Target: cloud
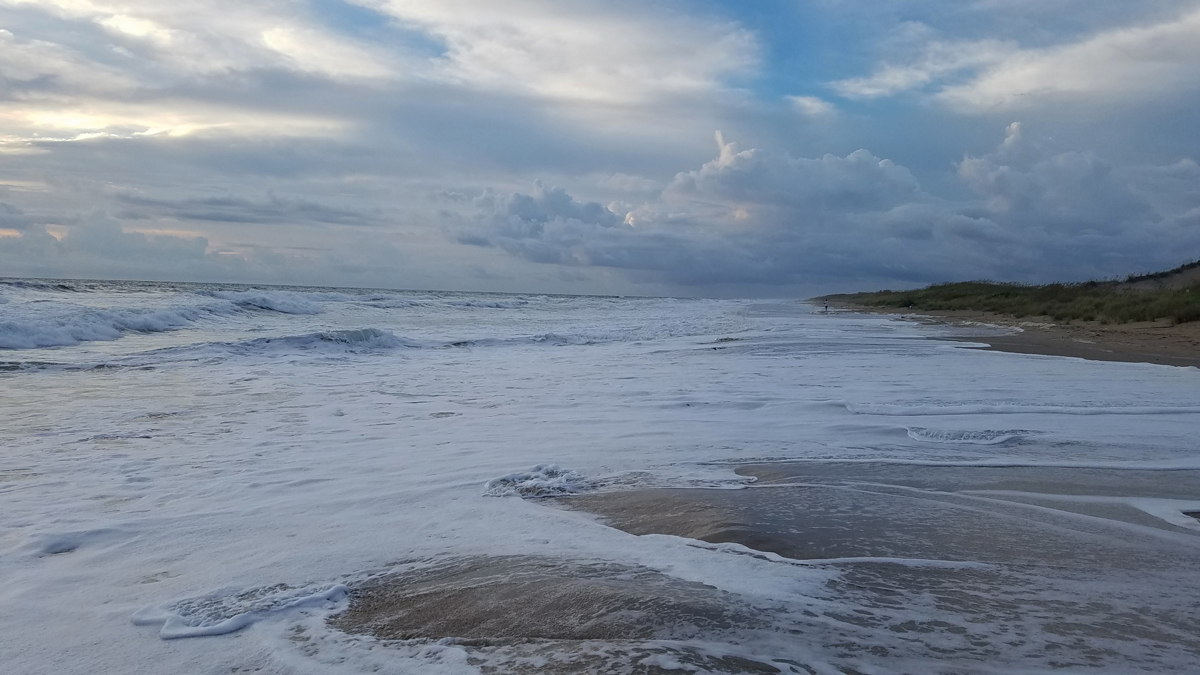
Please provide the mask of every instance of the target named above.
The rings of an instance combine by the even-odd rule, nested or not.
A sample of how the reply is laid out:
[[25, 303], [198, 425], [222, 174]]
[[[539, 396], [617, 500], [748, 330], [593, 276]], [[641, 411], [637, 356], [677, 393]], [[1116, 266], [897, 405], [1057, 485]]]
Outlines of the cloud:
[[[348, 77], [387, 77], [393, 73], [386, 52], [367, 48], [323, 29], [295, 3], [270, 0], [251, 4], [232, 0], [92, 0], [6, 0], [3, 4], [42, 12], [59, 20], [49, 35], [97, 61], [106, 60], [139, 77], [143, 84], [163, 84], [163, 78], [217, 74], [261, 68], [277, 68]], [[109, 44], [108, 54], [96, 49], [96, 36], [89, 33], [88, 27], [93, 25], [119, 44]], [[127, 58], [113, 58], [111, 47], [119, 47], [117, 54]]]
[[30, 218], [9, 205], [0, 203], [0, 230], [15, 220], [26, 225], [16, 236], [0, 236], [0, 266], [9, 276], [196, 281], [231, 281], [284, 284], [318, 283], [368, 286], [421, 287], [424, 279], [436, 286], [449, 285], [427, 269], [405, 270], [409, 257], [386, 238], [363, 233], [350, 234], [318, 248], [247, 245], [233, 250], [212, 245], [206, 237], [177, 232], [144, 232], [101, 210], [85, 213], [67, 226], [53, 226], [53, 235], [45, 225], [29, 224]]
[[1193, 9], [1181, 16], [1147, 25], [1109, 28], [1074, 41], [1043, 47], [1021, 48], [1015, 40], [941, 40], [926, 29], [927, 38], [914, 56], [906, 60], [885, 62], [869, 76], [838, 80], [829, 85], [841, 96], [855, 100], [887, 97], [914, 90], [929, 90], [933, 98], [956, 111], [970, 113], [1013, 110], [1058, 103], [1143, 102], [1200, 89], [1200, 11]]
[[1106, 31], [1080, 42], [1052, 48], [1016, 51], [987, 68], [970, 82], [946, 87], [937, 97], [957, 109], [971, 111], [1022, 108], [1054, 101], [1116, 101], [1131, 97], [1144, 100], [1177, 95], [1181, 91], [1195, 91], [1200, 85], [1200, 11], [1194, 11], [1177, 19], [1153, 25]]
[[599, 203], [577, 201], [559, 187], [548, 187], [538, 180], [533, 194], [512, 193], [504, 194], [488, 190], [474, 200], [477, 212], [470, 228], [456, 235], [457, 242], [476, 246], [500, 246], [514, 254], [535, 262], [567, 264], [590, 264], [577, 246], [590, 238], [595, 230], [623, 226], [618, 216]]
[[207, 252], [208, 244], [204, 237], [187, 237], [126, 232], [118, 221], [99, 211], [87, 214], [60, 238], [49, 233], [44, 225], [28, 225], [28, 218], [9, 205], [3, 204], [0, 209], [8, 216], [22, 218], [27, 222], [19, 236], [0, 238], [0, 260], [10, 275], [44, 275], [52, 271], [54, 276], [81, 277], [107, 277], [120, 270], [126, 270], [141, 278], [192, 278], [239, 261], [225, 261]]
[[920, 55], [912, 62], [902, 64], [886, 63], [870, 76], [842, 80], [831, 83], [831, 87], [841, 96], [851, 99], [867, 99], [885, 97], [912, 90], [923, 88], [943, 77], [957, 74], [963, 71], [1001, 63], [1018, 49], [1015, 43], [995, 40], [973, 41], [951, 41], [933, 40], [925, 45]]
[[[526, 290], [710, 293], [721, 284], [743, 284], [746, 293], [777, 293], [809, 284], [909, 283], [981, 275], [1018, 279], [1066, 278], [1148, 268], [1189, 250], [1197, 206], [1195, 119], [1195, 0], [1146, 3], [896, 0], [880, 3], [807, 3], [801, 13], [828, 39], [797, 39], [796, 14], [729, 3], [553, 1], [416, 0], [0, 0], [0, 202], [0, 243], [5, 269], [40, 275], [169, 276], [174, 272], [204, 279]], [[974, 115], [1021, 108], [1035, 135], [1016, 126], [1001, 148], [985, 153], [998, 126], [977, 124]], [[758, 149], [744, 150], [721, 137], [715, 158], [706, 138], [717, 126]]]
[[718, 156], [698, 169], [678, 174], [658, 197], [620, 215], [540, 184], [533, 195], [489, 193], [477, 201], [470, 243], [492, 245], [534, 263], [619, 268], [641, 278], [702, 289], [724, 284], [756, 285], [761, 293], [770, 288], [828, 285], [833, 278], [845, 283], [916, 284], [949, 279], [993, 278], [1044, 281], [1120, 275], [1176, 263], [1180, 251], [1200, 251], [1200, 191], [1189, 181], [1200, 174], [1194, 161], [1173, 165], [1116, 167], [1088, 152], [1045, 153], [1024, 139], [1021, 125], [1014, 124], [995, 153], [962, 159], [957, 175], [979, 199], [948, 202], [925, 193], [910, 170], [861, 149], [844, 157], [798, 158], [757, 149], [741, 150], [718, 134]]
[[836, 107], [832, 104], [818, 97], [808, 96], [789, 96], [785, 98], [795, 111], [805, 117], [819, 119], [829, 117], [836, 113]]
[[1031, 269], [1055, 270], [1067, 278], [1119, 275], [1177, 265], [1200, 250], [1200, 192], [1193, 181], [1200, 179], [1200, 170], [1191, 159], [1167, 166], [1116, 166], [1090, 152], [1063, 152], [1047, 156], [1029, 150], [1019, 124], [1010, 125], [1006, 140], [995, 152], [979, 157], [967, 157], [959, 164], [959, 176], [970, 189], [982, 198], [985, 216], [1019, 238], [1026, 246]]
[[639, 3], [586, 1], [567, 4], [534, 0], [497, 3], [484, 0], [354, 0], [359, 4], [387, 14], [403, 25], [435, 37], [446, 49], [434, 62], [427, 75], [474, 88], [519, 92], [551, 100], [616, 105], [629, 105], [672, 96], [708, 93], [720, 87], [725, 77], [747, 71], [758, 62], [758, 45], [753, 34], [730, 23], [707, 21], [672, 12], [656, 12]]
[[266, 200], [258, 201], [232, 196], [188, 198], [177, 200], [158, 199], [139, 195], [123, 194], [117, 197], [118, 202], [144, 209], [127, 214], [132, 218], [167, 217], [186, 220], [234, 223], [273, 223], [293, 225], [320, 223], [348, 225], [370, 225], [380, 223], [380, 215], [363, 210], [336, 207], [309, 200], [268, 195]]
[[31, 221], [26, 214], [11, 204], [0, 202], [0, 230], [7, 230], [20, 233], [25, 231], [32, 226]]
[[218, 133], [252, 135], [327, 135], [344, 131], [348, 121], [306, 115], [281, 101], [264, 109], [236, 93], [247, 76], [269, 72], [369, 86], [396, 78], [403, 70], [397, 56], [378, 48], [358, 44], [323, 28], [282, 2], [246, 3], [224, 0], [149, 0], [145, 2], [49, 0], [8, 0], [2, 4], [18, 9], [0, 35], [0, 73], [4, 95], [0, 99], [0, 138], [11, 143], [44, 139], [83, 140], [103, 135]]

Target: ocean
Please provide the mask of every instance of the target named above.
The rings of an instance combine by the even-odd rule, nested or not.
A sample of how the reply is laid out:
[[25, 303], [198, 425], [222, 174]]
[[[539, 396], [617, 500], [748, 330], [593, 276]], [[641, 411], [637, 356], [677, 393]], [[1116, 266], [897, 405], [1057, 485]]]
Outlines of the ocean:
[[815, 307], [802, 301], [550, 296], [161, 283], [0, 280], [0, 669], [7, 673], [520, 673], [529, 672], [1064, 673], [1195, 672], [1200, 643], [1200, 510], [1200, 370], [1003, 353], [948, 339], [950, 328]]

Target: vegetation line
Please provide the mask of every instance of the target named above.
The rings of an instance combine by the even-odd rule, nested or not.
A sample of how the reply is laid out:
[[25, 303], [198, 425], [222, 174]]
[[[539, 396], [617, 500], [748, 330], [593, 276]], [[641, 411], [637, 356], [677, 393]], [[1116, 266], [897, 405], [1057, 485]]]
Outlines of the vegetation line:
[[885, 291], [825, 296], [827, 300], [868, 307], [905, 308], [929, 311], [980, 311], [1019, 317], [1048, 316], [1057, 321], [1097, 321], [1104, 324], [1162, 320], [1168, 320], [1175, 324], [1200, 320], [1200, 260], [1169, 271], [1130, 277], [1123, 281], [1092, 281], [1079, 283], [1036, 285], [979, 281], [937, 284], [921, 289], [906, 291]]

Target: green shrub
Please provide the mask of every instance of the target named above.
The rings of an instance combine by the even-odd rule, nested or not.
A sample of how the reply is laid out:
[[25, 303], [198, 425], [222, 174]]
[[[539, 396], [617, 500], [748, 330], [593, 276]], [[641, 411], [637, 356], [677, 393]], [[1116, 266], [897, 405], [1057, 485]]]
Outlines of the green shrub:
[[829, 298], [857, 305], [935, 311], [983, 311], [1019, 317], [1049, 316], [1058, 321], [1099, 321], [1103, 323], [1123, 323], [1164, 319], [1180, 323], [1200, 320], [1200, 285], [1185, 289], [1137, 290], [1122, 286], [1116, 282], [1089, 282], [1074, 284], [1029, 285], [974, 281], [938, 284], [914, 291], [885, 291], [833, 296]]

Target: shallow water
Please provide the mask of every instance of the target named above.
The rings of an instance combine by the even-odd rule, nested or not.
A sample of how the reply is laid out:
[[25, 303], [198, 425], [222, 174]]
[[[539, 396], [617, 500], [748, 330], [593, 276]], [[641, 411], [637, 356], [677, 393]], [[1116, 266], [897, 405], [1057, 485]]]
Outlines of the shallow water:
[[[639, 673], [674, 665], [752, 670], [751, 661], [789, 672], [1187, 671], [1197, 655], [1195, 644], [1154, 638], [1176, 619], [1135, 626], [1146, 588], [1166, 598], [1179, 594], [1194, 569], [1165, 562], [1195, 546], [1200, 498], [1186, 470], [1200, 469], [1193, 431], [1200, 425], [1200, 371], [1190, 369], [981, 352], [931, 338], [931, 329], [884, 317], [817, 313], [797, 302], [595, 298], [148, 284], [0, 283], [0, 513], [0, 658], [10, 673], [116, 672], [519, 672], [546, 664]], [[482, 646], [424, 637], [396, 641], [345, 632], [328, 623], [366, 583], [473, 559], [545, 560], [560, 569], [636, 569], [634, 577], [714, 590], [713, 602], [756, 609], [758, 623], [670, 635], [666, 647], [598, 639]], [[796, 460], [903, 464], [910, 473], [887, 491], [848, 493], [828, 474], [813, 508], [874, 510], [882, 520], [868, 541], [889, 542], [890, 553], [938, 561], [1024, 565], [995, 571], [912, 563], [815, 566], [678, 536], [634, 536], [587, 516], [520, 497], [663, 488], [743, 488], [752, 477], [734, 471], [743, 464]], [[1085, 533], [1088, 546], [1066, 547], [1053, 570], [1019, 561], [967, 559], [984, 523], [1015, 522], [1005, 509], [1039, 509], [1102, 528], [1132, 527], [1164, 549], [1151, 575], [1117, 578], [1087, 561], [1151, 555], [1106, 543], [1110, 534]], [[1038, 485], [1065, 480], [1045, 469], [965, 488], [950, 468], [981, 466], [1138, 471], [1136, 480], [1086, 481], [1050, 500]], [[895, 507], [912, 490], [936, 490], [973, 503], [970, 538], [955, 537], [924, 510]], [[963, 634], [935, 624], [964, 587], [997, 618]], [[1099, 587], [1112, 590], [1101, 604], [1081, 606], [1078, 630], [1037, 603], [1066, 607]], [[1076, 645], [1100, 625], [1135, 637], [1093, 650]], [[892, 540], [901, 525], [929, 536], [921, 547]], [[994, 631], [1020, 631], [1023, 647], [1008, 646]], [[883, 602], [894, 585], [905, 602]]]
[[[1177, 526], [1151, 514], [1163, 503], [1196, 493], [1200, 472], [1028, 467], [915, 466], [903, 464], [806, 462], [743, 467], [738, 471], [761, 478], [746, 490], [660, 489], [563, 497], [553, 503], [600, 514], [609, 524], [636, 535], [667, 534], [718, 544], [735, 543], [727, 552], [766, 552], [793, 562], [838, 569], [839, 577], [817, 594], [831, 602], [817, 613], [883, 633], [909, 635], [900, 644], [886, 638], [867, 637], [889, 651], [881, 666], [896, 660], [929, 660], [968, 669], [1001, 663], [1021, 671], [1063, 662], [1115, 670], [1138, 668], [1161, 672], [1182, 666], [1173, 662], [1200, 649], [1200, 611], [1193, 599], [1200, 595], [1200, 539], [1186, 521]], [[932, 635], [942, 641], [936, 648], [926, 640]]]

